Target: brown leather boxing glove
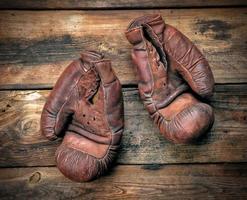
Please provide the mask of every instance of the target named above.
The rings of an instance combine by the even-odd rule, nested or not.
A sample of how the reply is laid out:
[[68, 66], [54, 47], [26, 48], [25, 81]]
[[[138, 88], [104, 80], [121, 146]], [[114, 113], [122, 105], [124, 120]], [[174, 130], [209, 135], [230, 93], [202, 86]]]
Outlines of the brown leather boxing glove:
[[201, 97], [206, 98], [212, 95], [214, 84], [214, 78], [208, 63], [202, 54], [190, 40], [175, 28], [169, 25], [165, 24], [161, 16], [156, 14], [141, 17], [132, 21], [126, 32], [126, 36], [128, 40], [133, 46], [132, 55], [132, 59], [136, 67], [136, 71], [138, 79], [138, 85], [140, 96], [143, 101], [145, 106], [154, 122], [159, 127], [160, 131], [167, 139], [176, 143], [187, 143], [193, 141], [208, 130], [213, 123], [214, 117], [212, 108], [208, 105], [201, 102], [193, 96], [189, 90], [190, 88]]
[[43, 135], [52, 140], [65, 134], [62, 144], [58, 148], [56, 152], [56, 162], [59, 169], [66, 177], [79, 182], [92, 180], [107, 171], [112, 164], [117, 152], [120, 142], [124, 126], [123, 111], [123, 104], [121, 86], [119, 81], [111, 67], [111, 61], [102, 58], [103, 56], [95, 52], [86, 52], [81, 54], [81, 58], [73, 62], [67, 67], [58, 80], [48, 98], [43, 110], [41, 118], [41, 128]]

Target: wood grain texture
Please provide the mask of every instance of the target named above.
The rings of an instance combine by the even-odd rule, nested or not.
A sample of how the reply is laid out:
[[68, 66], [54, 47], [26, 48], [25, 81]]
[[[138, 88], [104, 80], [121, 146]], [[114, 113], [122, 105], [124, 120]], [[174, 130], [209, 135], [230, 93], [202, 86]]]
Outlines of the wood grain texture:
[[54, 200], [59, 199], [85, 199], [89, 200], [94, 199], [109, 200], [118, 199], [125, 200], [134, 199], [134, 200], [167, 199], [247, 199], [247, 164], [223, 165], [210, 165], [184, 165], [152, 166], [117, 166], [107, 175], [89, 183], [75, 183], [65, 178], [55, 167], [33, 168], [12, 168], [0, 169], [0, 197], [2, 200], [13, 199], [50, 199]]
[[81, 1], [75, 0], [34, 0], [36, 1], [30, 0], [0, 0], [0, 8], [9, 9], [100, 9], [104, 8], [105, 9], [128, 8], [144, 8], [177, 7], [201, 7], [224, 6], [245, 6], [247, 5], [246, 1], [242, 0], [234, 0], [236, 1], [228, 0], [185, 0], [181, 1], [177, 0], [157, 0], [153, 1], [147, 0], [120, 0], [116, 1], [112, 0], [85, 0]]
[[[168, 142], [160, 135], [158, 130], [153, 124], [148, 114], [140, 101], [137, 90], [129, 88], [124, 90], [125, 118], [125, 129], [118, 161], [118, 163], [127, 164], [145, 164], [156, 163], [160, 164], [167, 163], [207, 163], [230, 162], [247, 162], [247, 136], [246, 132], [247, 128], [247, 85], [218, 85], [214, 96], [211, 100], [211, 103], [215, 109], [216, 120], [214, 125], [209, 134], [196, 144], [190, 145], [175, 145]], [[39, 123], [41, 111], [49, 91], [45, 90], [38, 91], [0, 91], [0, 167], [27, 166], [52, 166], [55, 164], [54, 159], [54, 154], [57, 147], [61, 141], [48, 141], [40, 135], [39, 127]]]
[[0, 89], [28, 89], [51, 88], [65, 67], [74, 59], [79, 57], [79, 53], [86, 49], [96, 50], [104, 53], [106, 57], [112, 59], [114, 69], [123, 84], [136, 84], [130, 55], [131, 47], [128, 43], [124, 35], [124, 31], [132, 19], [145, 14], [157, 13], [161, 13], [167, 23], [175, 26], [191, 39], [203, 52], [211, 65], [217, 83], [247, 83], [247, 70], [246, 66], [247, 58], [246, 39], [247, 25], [247, 8], [225, 8], [223, 9], [174, 9], [152, 10], [129, 10], [85, 11], [2, 11], [0, 14], [0, 27], [2, 31], [0, 33]]

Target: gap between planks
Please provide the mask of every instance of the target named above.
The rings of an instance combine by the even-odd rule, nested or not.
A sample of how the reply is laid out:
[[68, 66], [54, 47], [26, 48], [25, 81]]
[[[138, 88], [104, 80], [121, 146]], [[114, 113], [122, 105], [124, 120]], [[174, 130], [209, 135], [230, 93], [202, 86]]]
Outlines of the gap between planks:
[[228, 7], [245, 6], [247, 5], [246, 1], [242, 0], [237, 0], [233, 1], [229, 0], [220, 0], [216, 1], [212, 0], [200, 0], [202, 1], [194, 0], [186, 0], [182, 1], [176, 0], [158, 0], [154, 1], [144, 0], [122, 0], [118, 1], [110, 0], [100, 0], [102, 1], [94, 0], [95, 1], [89, 0], [80, 1], [70, 0], [46, 0], [40, 1], [24, 0], [2, 0], [0, 3], [0, 9], [35, 9], [39, 10], [40, 9], [57, 9], [55, 10], [64, 9], [112, 9], [139, 9], [160, 8], [158, 9], [165, 8], [184, 8], [197, 7], [201, 8], [208, 7]]

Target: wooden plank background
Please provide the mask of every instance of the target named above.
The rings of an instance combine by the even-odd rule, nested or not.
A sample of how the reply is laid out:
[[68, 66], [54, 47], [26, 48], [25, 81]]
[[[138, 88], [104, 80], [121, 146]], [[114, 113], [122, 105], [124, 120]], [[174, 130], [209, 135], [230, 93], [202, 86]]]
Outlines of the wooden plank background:
[[[153, 124], [142, 104], [140, 100], [136, 89], [124, 89], [125, 123], [125, 130], [119, 157], [118, 163], [125, 164], [145, 164], [156, 163], [160, 164], [171, 163], [203, 163], [236, 162], [245, 162], [247, 159], [247, 136], [246, 132], [247, 128], [247, 85], [231, 85], [225, 86], [220, 85], [216, 87], [215, 96], [211, 99], [211, 103], [215, 110], [216, 117], [214, 126], [209, 134], [199, 142], [193, 145], [175, 145], [168, 142], [160, 135], [158, 130]], [[2, 110], [0, 110], [1, 119], [0, 122], [0, 154], [5, 156], [0, 158], [0, 166], [4, 167], [11, 166], [50, 166], [55, 165], [54, 158], [55, 150], [61, 141], [49, 142], [40, 134], [40, 123], [39, 125], [41, 111], [49, 91], [44, 90], [32, 91], [28, 90], [26, 91], [4, 91], [0, 92], [0, 103]]]
[[122, 84], [136, 84], [130, 57], [130, 51], [131, 47], [126, 40], [124, 33], [131, 19], [135, 18], [141, 15], [153, 13], [161, 13], [165, 20], [176, 27], [189, 37], [202, 51], [210, 62], [217, 83], [247, 83], [247, 70], [246, 66], [247, 58], [246, 40], [243, 36], [247, 31], [247, 25], [246, 8], [236, 8], [232, 9], [179, 9], [157, 10], [97, 11], [2, 11], [0, 14], [0, 27], [5, 27], [5, 31], [1, 31], [0, 36], [0, 74], [2, 74], [0, 81], [0, 89], [4, 89], [51, 88], [64, 68], [74, 59], [79, 57], [79, 53], [85, 49], [93, 49], [104, 53], [106, 57], [112, 59], [113, 66]]
[[[0, 5], [0, 161], [0, 199], [139, 199], [247, 199], [247, 67], [247, 39], [247, 2], [243, 0], [232, 1], [228, 0], [186, 0], [182, 1], [174, 0], [158, 0], [154, 1], [144, 0], [122, 0], [118, 1], [108, 0], [86, 0], [82, 1], [72, 0], [46, 0], [42, 1], [20, 0], [1, 0]], [[79, 57], [81, 51], [86, 49], [96, 50], [105, 54], [106, 58], [112, 59], [113, 67], [123, 86], [125, 110], [125, 129], [117, 164], [108, 174], [90, 183], [75, 183], [65, 178], [55, 167], [54, 153], [61, 140], [51, 142], [41, 136], [39, 128], [41, 110], [50, 91], [60, 74], [71, 61]], [[216, 83], [214, 96], [207, 102], [214, 107], [215, 115], [215, 124], [209, 133], [196, 143], [191, 145], [174, 145], [165, 140], [153, 124], [142, 104], [139, 97], [130, 56], [131, 47], [125, 38], [124, 31], [132, 19], [143, 14], [161, 13], [166, 22], [176, 27], [191, 39], [201, 50], [209, 61], [215, 77]]]
[[0, 192], [2, 195], [2, 199], [49, 199], [53, 200], [60, 199], [93, 199], [112, 200], [119, 199], [123, 200], [136, 199], [146, 200], [155, 199], [161, 200], [166, 199], [172, 200], [177, 199], [181, 200], [186, 199], [245, 199], [247, 192], [247, 185], [245, 184], [247, 179], [247, 168], [246, 164], [239, 164], [235, 165], [227, 164], [222, 165], [179, 165], [157, 166], [117, 166], [109, 174], [89, 183], [75, 183], [65, 178], [56, 168], [52, 167], [18, 168], [0, 169]]

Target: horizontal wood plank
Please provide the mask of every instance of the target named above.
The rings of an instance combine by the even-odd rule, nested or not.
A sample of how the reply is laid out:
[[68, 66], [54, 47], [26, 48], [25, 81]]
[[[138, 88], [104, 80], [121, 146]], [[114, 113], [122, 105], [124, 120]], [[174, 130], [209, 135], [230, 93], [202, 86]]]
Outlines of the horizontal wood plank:
[[34, 0], [36, 1], [30, 0], [0, 0], [0, 8], [5, 9], [103, 9], [130, 8], [144, 8], [177, 7], [201, 7], [224, 6], [245, 6], [247, 5], [246, 1], [242, 0], [234, 0], [236, 1], [228, 0], [186, 0], [182, 1], [176, 0], [158, 0], [154, 1], [146, 0], [120, 0], [116, 1], [112, 0], [85, 0], [81, 1], [75, 0]]
[[155, 199], [217, 199], [247, 199], [247, 164], [234, 164], [214, 165], [210, 165], [179, 165], [157, 166], [134, 166], [124, 165], [115, 167], [110, 173], [92, 182], [86, 183], [75, 183], [65, 178], [55, 167], [33, 168], [12, 168], [0, 169], [0, 198], [4, 200], [9, 199], [50, 199], [54, 200], [59, 199], [115, 199], [127, 200], [132, 199], [140, 199], [144, 200]]
[[225, 8], [223, 9], [174, 9], [152, 10], [129, 10], [85, 11], [2, 11], [0, 14], [0, 26], [1, 30], [0, 37], [0, 89], [26, 89], [51, 88], [65, 67], [74, 59], [79, 57], [79, 53], [86, 49], [96, 50], [104, 53], [106, 57], [112, 59], [114, 69], [123, 84], [136, 84], [130, 54], [131, 47], [124, 35], [125, 30], [131, 20], [141, 15], [155, 13], [161, 13], [166, 22], [176, 27], [191, 39], [203, 52], [211, 65], [217, 83], [247, 83], [247, 70], [246, 66], [247, 58], [246, 39], [244, 36], [247, 31], [247, 8]]
[[[142, 104], [140, 101], [137, 90], [129, 88], [124, 89], [125, 119], [125, 129], [121, 149], [119, 154], [118, 163], [127, 164], [145, 164], [156, 163], [160, 164], [167, 163], [208, 163], [231, 162], [247, 162], [247, 136], [246, 132], [247, 128], [247, 85], [217, 85], [215, 94], [210, 103], [214, 106], [216, 118], [214, 126], [207, 136], [197, 143], [192, 145], [175, 145], [168, 142], [160, 135], [158, 130], [153, 124]], [[54, 158], [55, 151], [61, 140], [51, 142], [41, 136], [40, 131], [40, 116], [42, 108], [49, 91], [45, 90], [37, 91], [0, 91], [0, 166], [4, 167], [17, 166], [51, 166], [55, 165]]]

